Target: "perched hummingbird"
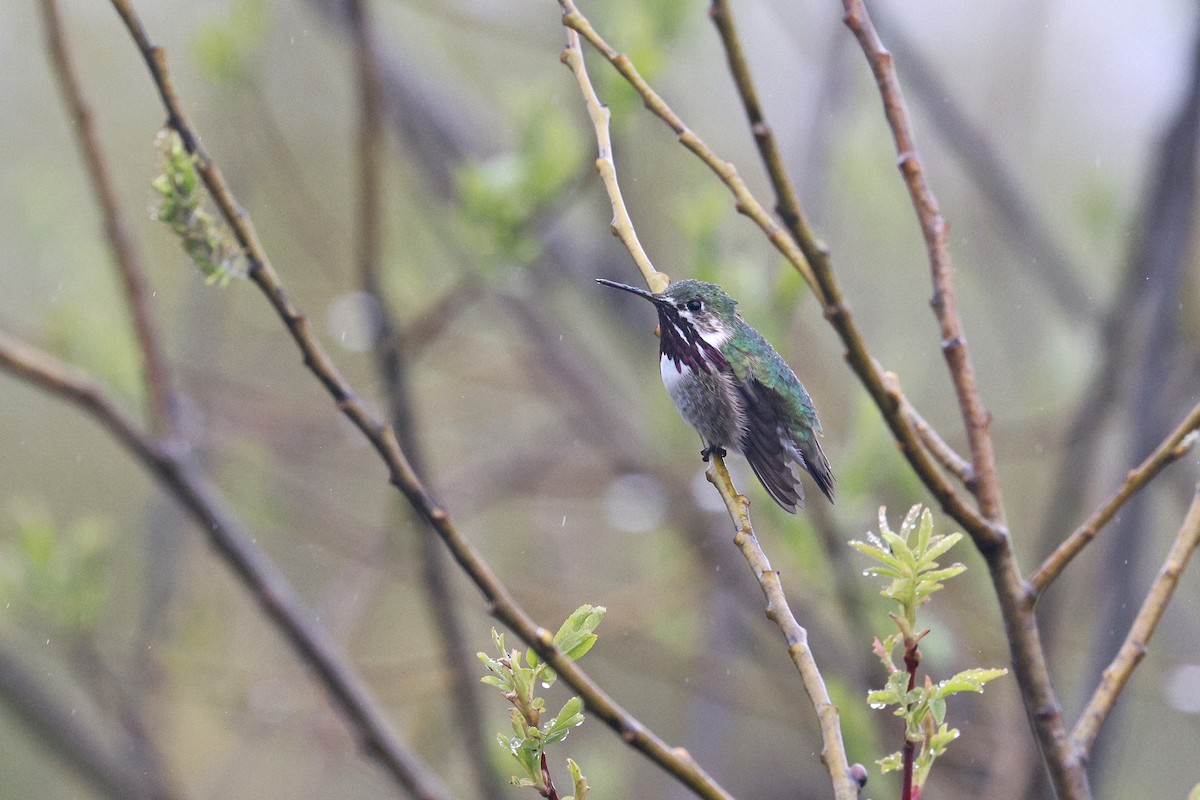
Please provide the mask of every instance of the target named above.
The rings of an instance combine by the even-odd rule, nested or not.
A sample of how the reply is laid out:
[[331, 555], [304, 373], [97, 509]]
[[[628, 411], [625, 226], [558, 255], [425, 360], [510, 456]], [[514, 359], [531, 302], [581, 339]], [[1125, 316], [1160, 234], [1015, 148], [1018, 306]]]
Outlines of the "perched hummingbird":
[[804, 492], [793, 463], [802, 466], [832, 503], [834, 479], [817, 437], [822, 429], [810, 397], [789, 366], [765, 338], [741, 318], [734, 301], [718, 285], [687, 279], [671, 284], [660, 294], [598, 278], [601, 284], [633, 293], [654, 303], [659, 317], [661, 374], [665, 386], [681, 415], [700, 435], [705, 445], [700, 455], [706, 462], [713, 452], [723, 457], [728, 449], [744, 454], [765, 489], [779, 505], [792, 514], [804, 504]]

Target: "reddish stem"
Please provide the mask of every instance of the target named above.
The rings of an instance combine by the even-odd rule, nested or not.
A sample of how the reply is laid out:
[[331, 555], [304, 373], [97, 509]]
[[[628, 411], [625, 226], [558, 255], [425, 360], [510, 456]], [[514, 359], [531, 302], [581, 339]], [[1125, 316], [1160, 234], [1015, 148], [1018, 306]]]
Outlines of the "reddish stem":
[[[920, 791], [918, 788], [915, 793], [913, 783], [915, 755], [915, 743], [907, 737], [907, 726], [902, 754], [903, 761], [902, 800], [918, 800]], [[907, 691], [911, 692], [915, 689], [917, 668], [920, 662], [920, 654], [918, 646], [918, 639], [914, 638], [905, 643], [904, 665], [909, 676], [908, 680]]]
[[559, 800], [559, 797], [553, 784], [550, 772], [548, 768], [547, 759], [544, 751], [540, 755], [542, 777], [545, 788], [541, 792], [542, 796], [550, 800]]

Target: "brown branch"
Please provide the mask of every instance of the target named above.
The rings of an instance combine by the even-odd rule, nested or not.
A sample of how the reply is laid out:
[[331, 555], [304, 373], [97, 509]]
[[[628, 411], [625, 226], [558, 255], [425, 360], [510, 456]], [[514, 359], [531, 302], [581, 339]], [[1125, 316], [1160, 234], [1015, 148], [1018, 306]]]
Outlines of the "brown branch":
[[148, 417], [155, 432], [162, 435], [175, 425], [175, 403], [165, 357], [161, 349], [159, 334], [151, 313], [144, 267], [121, 208], [102, 143], [69, 53], [56, 0], [41, 0], [47, 47], [62, 97], [71, 117], [73, 128], [92, 188], [101, 211], [106, 241], [118, 272], [139, 348], [143, 376], [147, 394]]
[[918, 217], [927, 248], [934, 289], [931, 303], [941, 327], [942, 349], [948, 364], [967, 433], [975, 476], [974, 492], [984, 517], [1003, 527], [1005, 520], [990, 431], [991, 416], [982, 403], [957, 306], [952, 264], [947, 243], [948, 226], [940, 213], [937, 202], [925, 178], [924, 168], [916, 146], [911, 124], [890, 53], [883, 46], [862, 0], [844, 0], [845, 22], [862, 47], [879, 88], [886, 118], [893, 135], [898, 156], [898, 164]]
[[921, 441], [937, 461], [957, 478], [970, 491], [976, 482], [974, 469], [971, 463], [954, 450], [920, 414], [911, 404], [905, 401], [903, 408], [903, 413]]
[[1194, 444], [1193, 432], [1200, 428], [1200, 404], [1197, 404], [1184, 419], [1142, 463], [1127, 474], [1124, 482], [1102, 506], [1054, 550], [1028, 580], [1030, 590], [1034, 596], [1039, 595], [1062, 571], [1075, 556], [1087, 546], [1128, 500], [1169, 465], [1187, 453]]
[[730, 798], [729, 794], [704, 772], [684, 750], [672, 748], [609, 697], [594, 680], [554, 645], [552, 632], [536, 624], [477, 551], [458, 531], [445, 508], [434, 501], [399, 445], [392, 427], [377, 419], [337, 369], [326, 351], [313, 334], [307, 318], [292, 302], [261, 246], [248, 215], [239, 207], [218, 167], [204, 150], [176, 95], [163, 51], [151, 42], [129, 0], [111, 0], [143, 57], [168, 114], [168, 124], [177, 131], [189, 152], [197, 157], [197, 169], [215, 203], [245, 251], [249, 266], [248, 273], [283, 322], [303, 356], [304, 363], [331, 395], [340, 410], [370, 442], [387, 467], [390, 482], [400, 490], [420, 516], [432, 527], [488, 603], [488, 611], [532, 648], [582, 697], [589, 711], [623, 737], [625, 741], [704, 798]]
[[443, 787], [398, 739], [384, 712], [354, 668], [325, 630], [312, 622], [314, 616], [270, 558], [254, 544], [255, 539], [246, 532], [225, 505], [218, 490], [206, 479], [191, 453], [175, 441], [159, 440], [143, 431], [90, 376], [65, 363], [6, 334], [0, 332], [0, 368], [80, 408], [104, 427], [184, 506], [205, 533], [217, 554], [235, 573], [257, 603], [305, 663], [311, 667], [340, 710], [348, 726], [395, 779], [415, 797], [436, 800], [448, 797]]
[[1200, 544], [1200, 484], [1198, 484], [1189, 509], [1164, 563], [1145, 598], [1123, 643], [1114, 659], [1104, 671], [1099, 684], [1083, 711], [1071, 734], [1072, 742], [1085, 753], [1089, 751], [1096, 737], [1136, 667], [1145, 655], [1146, 648], [1193, 552]]
[[767, 602], [766, 615], [780, 629], [788, 646], [788, 654], [802, 677], [802, 682], [818, 717], [823, 743], [821, 758], [829, 772], [837, 800], [856, 800], [859, 796], [859, 783], [852, 777], [843, 741], [838, 708], [832, 702], [808, 642], [808, 631], [801, 626], [790, 609], [778, 572], [772, 568], [754, 533], [749, 514], [749, 500], [736, 491], [722, 458], [714, 453], [705, 476], [719, 491], [736, 529], [734, 541], [751, 568]]
[[607, 59], [641, 96], [646, 107], [674, 130], [681, 143], [712, 169], [735, 196], [738, 210], [750, 217], [814, 290], [827, 318], [845, 344], [847, 360], [880, 410], [903, 454], [919, 477], [947, 513], [960, 523], [979, 548], [985, 552], [1003, 546], [1008, 532], [983, 517], [965, 501], [941, 473], [900, 411], [899, 399], [888, 383], [883, 370], [871, 356], [832, 270], [825, 247], [805, 227], [783, 231], [750, 192], [731, 165], [721, 159], [693, 132], [682, 121], [647, 83], [625, 55], [618, 53], [595, 30], [571, 0], [559, 0], [563, 10], [563, 24], [576, 31]]
[[568, 28], [568, 43], [563, 51], [560, 59], [575, 75], [596, 135], [598, 153], [595, 165], [609, 196], [614, 215], [609, 227], [629, 252], [651, 291], [663, 292], [670, 282], [667, 275], [658, 271], [653, 265], [638, 238], [623, 198], [617, 178], [610, 133], [609, 121], [611, 113], [608, 107], [600, 102], [588, 76], [577, 32]]
[[[377, 48], [367, 0], [347, 0], [346, 17], [354, 50], [359, 99], [357, 235], [359, 278], [363, 291], [374, 300], [376, 314], [373, 347], [376, 365], [384, 386], [392, 422], [417, 472], [424, 474], [414, 415], [405, 345], [398, 330], [396, 313], [388, 301], [380, 272], [385, 202], [383, 190], [386, 100], [382, 91]], [[492, 770], [488, 745], [493, 739], [484, 732], [484, 716], [478, 701], [477, 661], [467, 646], [458, 602], [448, 576], [450, 566], [433, 531], [418, 524], [417, 546], [426, 601], [450, 676], [450, 702], [467, 763], [480, 797], [499, 800], [501, 782]]]
[[1038, 212], [1032, 199], [1023, 189], [1002, 155], [956, 100], [954, 91], [889, 15], [883, 13], [886, 9], [874, 4], [872, 14], [876, 28], [887, 41], [889, 49], [904, 66], [906, 85], [924, 110], [936, 133], [956, 155], [982, 200], [992, 207], [994, 218], [1008, 237], [1010, 247], [1022, 256], [1013, 260], [1013, 267], [1023, 269], [1048, 290], [1044, 293], [1075, 323], [1092, 327], [1103, 317], [1103, 310], [1080, 277], [1088, 271], [1067, 253], [1046, 226], [1047, 215]]

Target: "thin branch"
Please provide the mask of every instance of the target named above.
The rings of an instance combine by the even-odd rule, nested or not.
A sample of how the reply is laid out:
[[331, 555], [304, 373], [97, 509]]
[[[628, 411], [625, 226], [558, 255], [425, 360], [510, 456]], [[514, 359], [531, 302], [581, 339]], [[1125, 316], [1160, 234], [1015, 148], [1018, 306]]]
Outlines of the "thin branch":
[[1096, 737], [1136, 667], [1145, 655], [1146, 648], [1192, 554], [1200, 544], [1200, 484], [1198, 484], [1189, 509], [1164, 563], [1143, 602], [1124, 642], [1114, 659], [1104, 671], [1099, 684], [1083, 711], [1071, 735], [1072, 742], [1085, 752], [1089, 751]]
[[647, 83], [625, 55], [618, 53], [599, 35], [571, 0], [559, 0], [563, 10], [563, 25], [576, 31], [607, 59], [641, 96], [646, 107], [675, 131], [680, 143], [700, 158], [725, 184], [735, 196], [737, 210], [749, 216], [813, 289], [827, 318], [846, 346], [846, 358], [880, 410], [903, 454], [919, 477], [946, 512], [962, 525], [981, 551], [986, 552], [1003, 546], [1008, 532], [983, 517], [965, 501], [941, 473], [900, 411], [898, 398], [888, 384], [883, 370], [871, 356], [829, 264], [828, 252], [806, 227], [807, 235], [798, 235], [796, 229], [784, 231], [749, 191], [730, 163], [722, 160], [676, 115]]
[[900, 413], [912, 428], [923, 445], [943, 467], [956, 477], [968, 490], [973, 491], [976, 480], [973, 465], [950, 446], [933, 427], [929, 422], [925, 420], [902, 392], [900, 387], [899, 378], [895, 373], [889, 372], [884, 375], [889, 392], [900, 409]]
[[[396, 316], [385, 293], [381, 273], [381, 256], [385, 202], [383, 190], [386, 100], [383, 93], [373, 27], [367, 0], [349, 0], [346, 5], [346, 16], [354, 52], [359, 101], [357, 235], [359, 278], [363, 291], [374, 299], [376, 316], [373, 348], [377, 370], [383, 381], [392, 422], [417, 471], [424, 474], [410, 387], [408, 366]], [[459, 606], [448, 576], [450, 566], [433, 531], [418, 524], [418, 549], [426, 601], [450, 677], [450, 702], [466, 761], [480, 797], [498, 800], [501, 782], [491, 768], [488, 745], [493, 741], [484, 731], [484, 716], [478, 700], [477, 662], [466, 642]]]
[[600, 102], [588, 76], [577, 32], [568, 28], [568, 43], [561, 54], [561, 60], [574, 74], [580, 87], [596, 135], [598, 154], [595, 164], [610, 199], [613, 211], [613, 219], [610, 225], [612, 231], [630, 253], [651, 291], [662, 292], [669, 283], [669, 278], [654, 267], [639, 241], [623, 198], [617, 178], [609, 125], [611, 113], [608, 107]]
[[147, 396], [148, 414], [153, 430], [161, 436], [173, 427], [175, 418], [174, 397], [170, 389], [169, 374], [156, 325], [151, 314], [144, 267], [121, 208], [100, 137], [93, 120], [93, 114], [86, 101], [67, 47], [57, 0], [41, 0], [47, 47], [59, 88], [70, 115], [78, 145], [86, 166], [86, 171], [102, 215], [106, 241], [117, 268], [139, 348]]
[[1021, 187], [1013, 171], [983, 130], [969, 117], [953, 91], [902, 30], [876, 3], [871, 11], [876, 27], [888, 42], [889, 48], [904, 66], [907, 85], [934, 125], [934, 130], [957, 156], [983, 201], [991, 206], [994, 218], [1007, 235], [1010, 247], [1023, 257], [1013, 259], [1014, 267], [1024, 269], [1047, 290], [1044, 294], [1053, 300], [1060, 311], [1076, 323], [1092, 327], [1103, 315], [1101, 304], [1093, 299], [1081, 276], [1088, 271], [1068, 254], [1046, 226], [1047, 215], [1039, 213], [1034, 202]]
[[951, 447], [907, 400], [903, 407], [903, 413], [924, 445], [939, 463], [950, 472], [970, 490], [976, 482], [975, 472], [972, 464]]
[[890, 53], [883, 46], [862, 0], [844, 0], [845, 22], [860, 43], [879, 87], [885, 114], [896, 145], [898, 164], [918, 217], [926, 243], [934, 289], [931, 303], [941, 327], [942, 349], [950, 370], [969, 441], [975, 477], [974, 492], [984, 517], [1003, 526], [1005, 521], [990, 429], [991, 416], [982, 403], [957, 306], [953, 270], [947, 242], [948, 225], [940, 213], [937, 202], [925, 178], [924, 168], [916, 146], [911, 124]]
[[721, 457], [713, 454], [705, 476], [719, 491], [736, 529], [734, 541], [751, 567], [767, 601], [766, 615], [781, 630], [788, 646], [788, 652], [800, 675], [818, 718], [824, 747], [821, 757], [830, 775], [837, 800], [857, 800], [860, 786], [851, 775], [842, 735], [838, 709], [832, 702], [809, 645], [807, 630], [798, 623], [789, 606], [778, 572], [772, 568], [754, 533], [749, 514], [749, 500], [737, 492]]
[[340, 710], [348, 725], [395, 779], [415, 797], [436, 800], [448, 797], [440, 783], [400, 742], [381, 707], [338, 646], [321, 627], [312, 622], [314, 616], [271, 559], [254, 544], [255, 539], [246, 532], [225, 505], [217, 488], [206, 479], [191, 453], [176, 442], [161, 441], [144, 432], [89, 375], [5, 333], [0, 333], [0, 368], [80, 408], [108, 430], [184, 506], [205, 532], [217, 553], [237, 575], [258, 604], [306, 664], [312, 668]]
[[245, 251], [249, 266], [248, 276], [256, 283], [285, 325], [302, 354], [304, 362], [330, 394], [340, 410], [370, 442], [387, 467], [390, 482], [400, 490], [421, 517], [434, 529], [488, 603], [488, 611], [540, 655], [583, 699], [590, 712], [622, 736], [625, 741], [704, 798], [728, 798], [732, 797], [698, 766], [686, 751], [671, 747], [610, 698], [593, 679], [554, 645], [553, 632], [538, 625], [524, 610], [478, 552], [458, 531], [445, 508], [434, 501], [399, 445], [392, 427], [377, 419], [337, 369], [325, 349], [314, 336], [307, 318], [292, 302], [266, 256], [248, 215], [238, 206], [222, 174], [202, 146], [175, 93], [163, 51], [152, 43], [128, 0], [111, 0], [143, 57], [168, 114], [168, 124], [177, 131], [189, 152], [197, 157], [197, 169], [216, 204]]
[[[735, 196], [737, 211], [751, 218], [800, 273], [818, 297], [823, 297], [821, 289], [804, 255], [798, 248], [795, 242], [779, 224], [755, 199], [732, 163], [719, 158], [694, 131], [690, 130], [643, 78], [626, 55], [617, 52], [599, 35], [571, 0], [559, 0], [564, 12], [562, 19], [563, 25], [582, 36], [609, 61], [642, 97], [648, 108], [667, 123], [675, 133], [680, 143], [695, 154], [716, 174]], [[573, 49], [570, 37], [567, 51]]]
[[1029, 587], [1034, 596], [1040, 595], [1045, 588], [1054, 581], [1071, 560], [1087, 546], [1128, 500], [1169, 465], [1187, 453], [1195, 443], [1193, 432], [1200, 428], [1200, 404], [1197, 404], [1185, 418], [1141, 464], [1127, 473], [1125, 480], [1109, 499], [1051, 553], [1043, 563], [1029, 578]]

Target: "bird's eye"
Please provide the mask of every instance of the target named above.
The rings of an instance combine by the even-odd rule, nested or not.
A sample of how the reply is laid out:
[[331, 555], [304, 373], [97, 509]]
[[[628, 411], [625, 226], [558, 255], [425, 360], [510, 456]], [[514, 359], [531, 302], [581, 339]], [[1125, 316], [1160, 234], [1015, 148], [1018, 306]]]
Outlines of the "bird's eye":
[[688, 310], [694, 312], [698, 312], [702, 309], [703, 305], [702, 301], [698, 299], [690, 299], [686, 305]]

